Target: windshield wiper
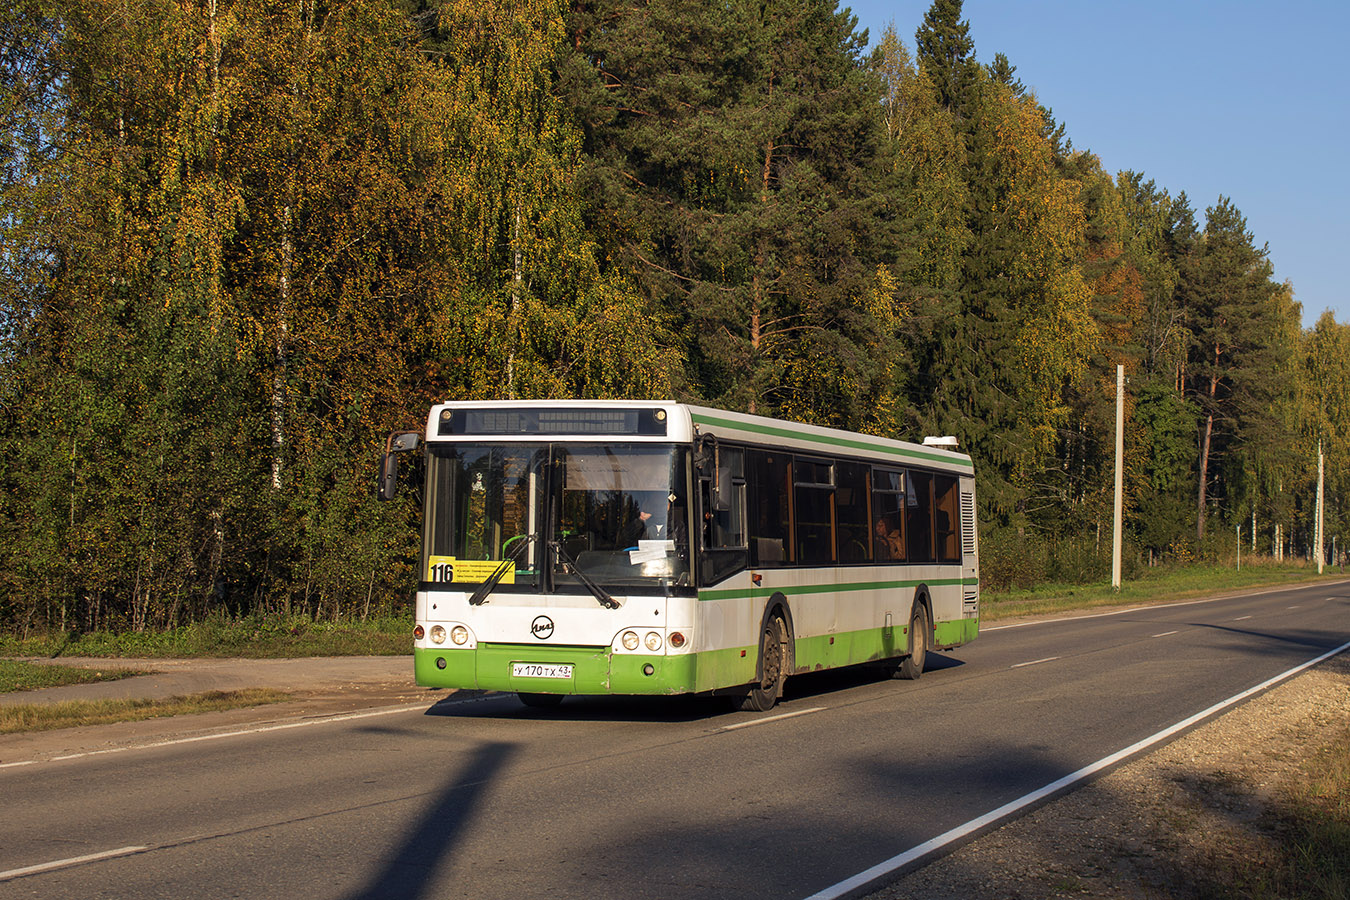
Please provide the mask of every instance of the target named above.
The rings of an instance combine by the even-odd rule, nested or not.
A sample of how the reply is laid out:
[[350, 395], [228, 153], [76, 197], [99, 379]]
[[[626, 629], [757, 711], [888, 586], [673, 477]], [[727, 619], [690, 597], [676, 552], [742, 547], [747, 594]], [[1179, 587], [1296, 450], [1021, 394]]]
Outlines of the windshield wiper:
[[507, 573], [515, 568], [525, 548], [538, 539], [538, 534], [532, 534], [525, 537], [514, 550], [504, 558], [501, 564], [492, 573], [468, 598], [468, 603], [475, 606], [483, 604], [491, 591], [497, 586]]
[[597, 599], [602, 606], [608, 609], [616, 609], [620, 607], [620, 603], [582, 571], [576, 562], [556, 539], [547, 543], [571, 568], [573, 573], [577, 578]]

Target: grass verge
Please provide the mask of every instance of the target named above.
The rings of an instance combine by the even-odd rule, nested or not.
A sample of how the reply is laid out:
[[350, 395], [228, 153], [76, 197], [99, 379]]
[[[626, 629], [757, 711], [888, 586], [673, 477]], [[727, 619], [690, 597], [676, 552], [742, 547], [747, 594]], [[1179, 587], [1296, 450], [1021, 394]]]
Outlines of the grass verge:
[[1284, 843], [1285, 850], [1273, 873], [1261, 873], [1257, 881], [1263, 888], [1268, 877], [1276, 891], [1254, 890], [1253, 896], [1296, 896], [1319, 900], [1342, 900], [1350, 896], [1350, 728], [1345, 728], [1337, 739], [1305, 761], [1302, 778], [1286, 785], [1287, 804], [1284, 817], [1290, 838]]
[[240, 618], [219, 618], [162, 631], [122, 632], [55, 632], [26, 636], [0, 633], [0, 656], [183, 658], [294, 658], [318, 656], [410, 655], [413, 623], [410, 617], [394, 617], [364, 621], [326, 622], [303, 617], [274, 617], [252, 616]]
[[0, 734], [53, 730], [72, 727], [107, 724], [189, 714], [195, 714], [271, 704], [291, 699], [289, 694], [271, 689], [247, 689], [236, 691], [214, 691], [156, 700], [135, 699], [92, 701], [66, 701], [50, 704], [26, 704], [0, 707]]
[[1231, 567], [1190, 567], [1179, 569], [1159, 569], [1136, 580], [1124, 582], [1117, 592], [1109, 583], [1087, 584], [1046, 584], [1027, 590], [982, 593], [982, 617], [985, 621], [1111, 606], [1170, 602], [1268, 586], [1292, 585], [1318, 580], [1334, 581], [1345, 578], [1337, 569], [1328, 568], [1323, 576], [1318, 576], [1314, 567], [1303, 565], [1280, 565], [1272, 564], [1246, 565], [1240, 573]]
[[45, 688], [114, 680], [148, 673], [139, 670], [120, 668], [87, 668], [40, 664], [19, 660], [0, 659], [0, 693], [34, 690]]

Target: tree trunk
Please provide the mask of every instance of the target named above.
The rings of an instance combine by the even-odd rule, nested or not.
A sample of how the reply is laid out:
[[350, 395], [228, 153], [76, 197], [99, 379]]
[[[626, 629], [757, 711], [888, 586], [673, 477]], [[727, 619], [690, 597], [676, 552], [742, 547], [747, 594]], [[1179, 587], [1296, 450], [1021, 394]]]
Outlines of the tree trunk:
[[279, 312], [274, 345], [274, 372], [271, 399], [272, 460], [271, 475], [271, 486], [273, 490], [281, 490], [285, 435], [286, 373], [289, 349], [288, 345], [291, 272], [293, 252], [291, 228], [291, 207], [289, 203], [283, 209], [280, 271], [278, 278], [279, 300]]
[[[1200, 455], [1197, 517], [1197, 538], [1198, 544], [1203, 542], [1205, 530], [1207, 474], [1214, 418], [1212, 410], [1207, 416], [1201, 441], [1201, 450]], [[1217, 389], [1217, 376], [1210, 376], [1210, 398], [1212, 403], [1216, 395]]]
[[[761, 316], [764, 303], [762, 274], [767, 257], [765, 238], [761, 232], [756, 251], [755, 271], [752, 277], [752, 291], [749, 330], [753, 357], [757, 357], [762, 344]], [[760, 202], [762, 206], [767, 206], [769, 195], [769, 185], [774, 148], [772, 140], [765, 143]], [[752, 393], [749, 401], [748, 412], [756, 414], [757, 396]], [[756, 367], [752, 365], [752, 388], [753, 386], [753, 372]]]

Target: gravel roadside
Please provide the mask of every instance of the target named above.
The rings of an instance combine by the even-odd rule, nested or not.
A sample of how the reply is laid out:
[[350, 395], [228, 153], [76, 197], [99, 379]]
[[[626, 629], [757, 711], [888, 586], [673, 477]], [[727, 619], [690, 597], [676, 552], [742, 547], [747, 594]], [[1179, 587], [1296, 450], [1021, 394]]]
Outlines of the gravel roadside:
[[1279, 813], [1285, 787], [1301, 778], [1304, 765], [1318, 750], [1344, 738], [1350, 722], [1350, 654], [1341, 654], [1279, 685], [1151, 753], [1123, 765], [1095, 781], [989, 833], [872, 894], [867, 900], [949, 900], [953, 898], [1098, 898], [1114, 900], [1196, 900], [1236, 896], [1241, 886], [1233, 878], [1259, 881], [1260, 871], [1284, 837]]

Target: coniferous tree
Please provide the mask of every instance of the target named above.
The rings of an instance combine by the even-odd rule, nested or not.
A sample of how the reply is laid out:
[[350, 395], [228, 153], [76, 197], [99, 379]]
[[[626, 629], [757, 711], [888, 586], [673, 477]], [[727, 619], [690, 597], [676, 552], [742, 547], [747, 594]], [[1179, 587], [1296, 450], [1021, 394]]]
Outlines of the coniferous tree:
[[882, 139], [874, 86], [859, 61], [864, 39], [853, 31], [856, 21], [823, 2], [708, 6], [688, 0], [659, 0], [636, 9], [603, 1], [573, 13], [573, 40], [579, 50], [570, 67], [573, 102], [581, 114], [593, 160], [594, 217], [611, 262], [631, 271], [648, 296], [679, 322], [689, 350], [691, 388], [713, 403], [859, 426], [871, 414], [890, 379], [885, 367], [896, 311], [891, 275], [868, 261], [878, 232], [894, 214], [875, 184]]
[[1181, 284], [1192, 341], [1187, 371], [1188, 390], [1200, 408], [1197, 504], [1197, 539], [1203, 542], [1215, 461], [1241, 442], [1256, 439], [1258, 431], [1270, 430], [1272, 405], [1280, 390], [1280, 367], [1287, 350], [1279, 339], [1283, 331], [1279, 306], [1280, 288], [1271, 281], [1272, 270], [1266, 249], [1256, 247], [1243, 216], [1227, 197], [1221, 197], [1216, 205], [1207, 209], [1205, 229], [1193, 252], [1183, 264]]
[[974, 58], [974, 43], [969, 33], [969, 23], [961, 20], [963, 0], [934, 0], [915, 35], [918, 62], [934, 85], [939, 104], [951, 111], [960, 125], [968, 119], [979, 70]]

